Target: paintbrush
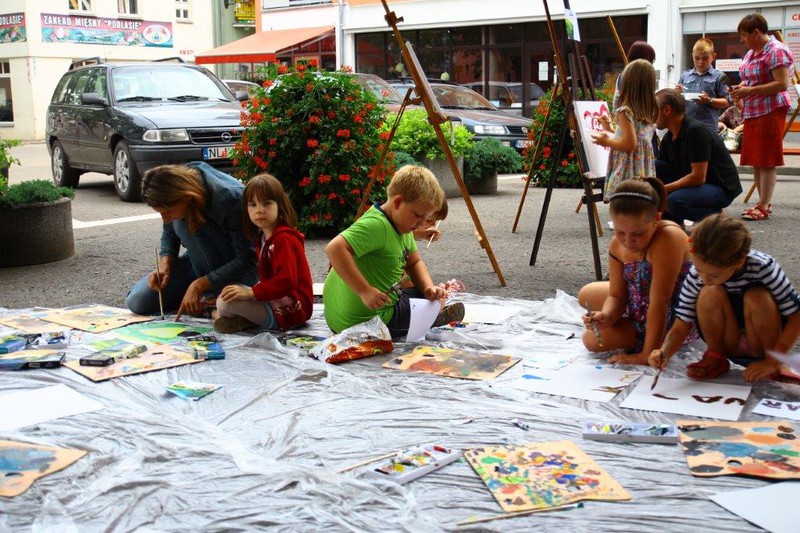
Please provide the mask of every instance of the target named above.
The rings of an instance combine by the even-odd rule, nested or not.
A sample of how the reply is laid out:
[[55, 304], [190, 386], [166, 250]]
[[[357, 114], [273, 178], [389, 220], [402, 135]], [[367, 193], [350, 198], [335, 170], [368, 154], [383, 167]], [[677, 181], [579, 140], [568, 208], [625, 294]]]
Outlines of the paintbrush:
[[659, 379], [662, 369], [663, 360], [665, 347], [662, 345], [661, 352], [659, 358], [658, 364], [658, 368], [651, 385], [651, 391], [654, 389]]
[[589, 316], [592, 329], [597, 339], [599, 347], [603, 348], [604, 344], [600, 333], [599, 328], [595, 320], [591, 317], [592, 311], [589, 305], [589, 301], [584, 301], [584, 306], [587, 311], [587, 316]]
[[[426, 246], [426, 249], [430, 247], [431, 243], [433, 242], [435, 233], [433, 233], [430, 238]], [[434, 230], [438, 230], [441, 220], [437, 220], [437, 221], [434, 227]]]
[[161, 318], [163, 321], [165, 318], [163, 302], [163, 297], [161, 289], [161, 275], [159, 262], [158, 247], [154, 247], [155, 253], [155, 259], [156, 271], [159, 285], [158, 294], [159, 303]]

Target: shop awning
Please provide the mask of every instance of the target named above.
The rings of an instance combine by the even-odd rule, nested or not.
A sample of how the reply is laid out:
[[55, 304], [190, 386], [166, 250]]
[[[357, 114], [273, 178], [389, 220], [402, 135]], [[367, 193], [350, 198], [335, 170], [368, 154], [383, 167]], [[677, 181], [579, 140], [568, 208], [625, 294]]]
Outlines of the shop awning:
[[276, 61], [278, 52], [282, 50], [307, 41], [332, 34], [334, 26], [315, 27], [266, 31], [253, 35], [195, 55], [195, 63], [200, 64], [241, 63], [251, 63], [272, 62]]

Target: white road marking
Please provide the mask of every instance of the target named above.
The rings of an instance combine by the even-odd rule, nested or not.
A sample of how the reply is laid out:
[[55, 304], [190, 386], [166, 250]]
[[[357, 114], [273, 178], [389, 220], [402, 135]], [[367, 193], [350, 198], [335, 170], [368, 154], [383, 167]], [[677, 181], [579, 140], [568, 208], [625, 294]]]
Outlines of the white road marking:
[[125, 217], [106, 219], [94, 221], [84, 222], [74, 219], [72, 221], [73, 225], [73, 229], [80, 229], [101, 226], [123, 223], [134, 222], [160, 218], [160, 213], [152, 213], [149, 214]]

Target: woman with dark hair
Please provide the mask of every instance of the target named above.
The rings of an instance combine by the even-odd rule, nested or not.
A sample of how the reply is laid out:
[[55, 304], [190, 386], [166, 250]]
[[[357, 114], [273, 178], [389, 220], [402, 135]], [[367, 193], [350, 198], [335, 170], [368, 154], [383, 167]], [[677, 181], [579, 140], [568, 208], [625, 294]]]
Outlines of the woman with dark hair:
[[[651, 63], [654, 63], [656, 56], [655, 51], [651, 45], [644, 41], [635, 41], [628, 50], [627, 55], [627, 59], [629, 63], [639, 59], [644, 59]], [[612, 102], [612, 112], [617, 109], [620, 91], [621, 73], [616, 79], [614, 96]]]
[[[142, 196], [145, 203], [161, 215], [163, 224], [159, 256], [159, 268], [137, 282], [130, 290], [126, 298], [126, 306], [135, 313], [147, 315], [159, 313], [159, 290], [163, 297], [164, 310], [182, 310], [191, 314], [201, 314], [204, 304], [224, 287], [232, 283], [253, 284], [257, 279], [255, 254], [242, 230], [242, 183], [202, 162], [193, 162], [185, 165], [164, 165], [150, 169], [144, 174], [142, 182]], [[181, 245], [187, 252], [179, 256]]]
[[731, 88], [730, 95], [743, 100], [744, 130], [740, 164], [753, 166], [754, 179], [759, 195], [758, 203], [741, 214], [744, 219], [757, 221], [768, 219], [772, 211], [772, 198], [777, 179], [777, 166], [784, 166], [782, 139], [786, 116], [790, 105], [790, 98], [787, 90], [790, 82], [790, 69], [794, 68], [794, 60], [789, 48], [768, 34], [767, 20], [761, 15], [757, 13], [744, 16], [737, 28], [741, 42], [749, 48], [739, 68], [741, 83]]

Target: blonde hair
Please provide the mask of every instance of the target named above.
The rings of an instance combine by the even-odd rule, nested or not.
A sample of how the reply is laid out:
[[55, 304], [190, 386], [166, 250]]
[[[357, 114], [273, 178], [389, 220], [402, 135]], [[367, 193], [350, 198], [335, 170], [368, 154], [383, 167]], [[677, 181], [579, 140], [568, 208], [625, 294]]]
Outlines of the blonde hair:
[[704, 53], [713, 54], [715, 53], [714, 46], [713, 42], [708, 38], [702, 37], [696, 41], [694, 45], [692, 50], [693, 54], [696, 53]]
[[142, 179], [142, 199], [150, 208], [172, 208], [181, 201], [188, 200], [186, 220], [190, 233], [194, 233], [207, 220], [204, 213], [206, 202], [206, 193], [199, 170], [183, 165], [161, 165], [146, 171]]
[[278, 210], [278, 222], [296, 228], [297, 224], [297, 216], [292, 204], [280, 181], [270, 174], [264, 173], [255, 176], [247, 181], [242, 197], [243, 211], [243, 230], [246, 237], [253, 240], [258, 234], [259, 229], [250, 219], [248, 211], [248, 203], [254, 199], [265, 201], [271, 200], [276, 202]]
[[691, 237], [691, 253], [702, 261], [710, 265], [724, 268], [736, 265], [748, 255], [752, 242], [752, 238], [749, 231], [741, 220], [735, 219], [723, 212], [706, 217], [694, 227]]
[[656, 74], [653, 65], [645, 59], [638, 59], [629, 63], [621, 73], [619, 107], [624, 106], [628, 107], [637, 121], [654, 123], [658, 115], [658, 109], [655, 98], [656, 86]]
[[434, 174], [426, 168], [414, 165], [405, 165], [395, 172], [387, 188], [387, 193], [389, 197], [401, 195], [407, 203], [424, 202], [435, 206], [438, 212], [445, 200], [445, 195]]

